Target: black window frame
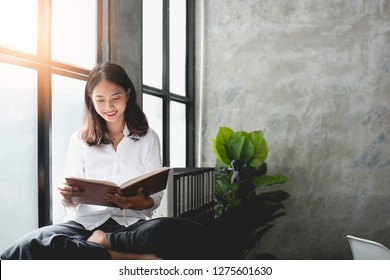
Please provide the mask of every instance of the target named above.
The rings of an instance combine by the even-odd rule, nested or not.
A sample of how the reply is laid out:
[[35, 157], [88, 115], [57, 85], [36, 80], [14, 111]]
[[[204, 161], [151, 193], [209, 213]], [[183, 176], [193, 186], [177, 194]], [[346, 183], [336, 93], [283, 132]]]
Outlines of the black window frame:
[[195, 82], [194, 76], [195, 60], [195, 0], [186, 0], [186, 53], [185, 96], [180, 95], [170, 92], [169, 85], [170, 81], [169, 72], [169, 23], [169, 0], [163, 0], [163, 5], [162, 44], [162, 89], [155, 88], [142, 83], [142, 94], [145, 94], [161, 98], [163, 106], [163, 116], [162, 125], [163, 129], [162, 142], [163, 165], [170, 166], [170, 105], [171, 101], [181, 103], [186, 106], [186, 167], [194, 167], [195, 163], [194, 152], [195, 154], [195, 100], [194, 96]]

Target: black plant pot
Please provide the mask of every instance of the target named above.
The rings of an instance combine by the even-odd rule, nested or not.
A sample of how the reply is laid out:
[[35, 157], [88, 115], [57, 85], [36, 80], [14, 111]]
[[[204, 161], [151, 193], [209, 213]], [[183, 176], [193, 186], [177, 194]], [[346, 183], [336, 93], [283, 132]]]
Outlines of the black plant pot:
[[[245, 259], [248, 252], [256, 246], [260, 241], [263, 235], [274, 226], [270, 223], [278, 217], [286, 214], [280, 210], [284, 208], [282, 201], [289, 197], [288, 193], [281, 191], [275, 191], [254, 196], [250, 199], [244, 201], [237, 207], [224, 211], [221, 216], [216, 218], [215, 222], [212, 228], [212, 233], [215, 244], [216, 257], [219, 259]], [[266, 253], [253, 257], [257, 259], [275, 259], [272, 255]]]

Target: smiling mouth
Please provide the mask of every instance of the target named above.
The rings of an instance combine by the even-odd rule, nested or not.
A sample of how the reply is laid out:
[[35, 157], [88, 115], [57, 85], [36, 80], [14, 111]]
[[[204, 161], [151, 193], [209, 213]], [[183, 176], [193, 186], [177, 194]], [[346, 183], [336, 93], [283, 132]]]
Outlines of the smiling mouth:
[[105, 114], [109, 117], [111, 117], [115, 116], [117, 112], [106, 112]]

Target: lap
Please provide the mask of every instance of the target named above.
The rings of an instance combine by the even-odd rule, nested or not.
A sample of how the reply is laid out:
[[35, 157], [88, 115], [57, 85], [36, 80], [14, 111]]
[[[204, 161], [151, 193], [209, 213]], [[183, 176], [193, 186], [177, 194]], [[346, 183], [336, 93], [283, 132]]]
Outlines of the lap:
[[164, 259], [192, 258], [199, 253], [204, 244], [205, 232], [203, 227], [199, 224], [189, 220], [178, 218], [156, 218], [145, 221], [140, 221], [130, 226], [110, 233], [106, 233], [107, 239], [110, 243], [112, 249], [118, 251], [141, 253], [150, 253], [155, 254]]
[[95, 259], [93, 258], [105, 259], [109, 258], [108, 252], [103, 248], [94, 243], [87, 242], [87, 238], [92, 234], [92, 231], [87, 230], [79, 223], [73, 221], [69, 221], [63, 223], [45, 226], [32, 231], [25, 235], [9, 246], [1, 255], [1, 259]]
[[30, 235], [37, 235], [43, 237], [45, 237], [53, 235], [58, 235], [56, 234], [71, 236], [77, 238], [88, 238], [88, 237], [91, 233], [91, 231], [87, 230], [80, 224], [76, 222], [72, 221], [67, 221], [67, 222], [51, 225], [45, 226], [37, 229], [31, 232]]
[[[177, 218], [157, 218], [155, 219], [139, 221], [134, 224], [127, 227], [117, 224], [114, 220], [110, 219], [98, 228], [105, 232], [113, 250], [124, 252], [139, 253], [143, 254], [148, 253], [154, 254], [164, 259], [186, 259], [197, 258], [203, 244], [204, 232], [203, 227], [199, 224], [188, 220]], [[2, 259], [105, 259], [110, 258], [107, 250], [97, 244], [86, 241], [93, 231], [88, 230], [76, 222], [70, 221], [64, 223], [46, 226], [35, 230], [26, 235], [13, 244], [1, 255]]]

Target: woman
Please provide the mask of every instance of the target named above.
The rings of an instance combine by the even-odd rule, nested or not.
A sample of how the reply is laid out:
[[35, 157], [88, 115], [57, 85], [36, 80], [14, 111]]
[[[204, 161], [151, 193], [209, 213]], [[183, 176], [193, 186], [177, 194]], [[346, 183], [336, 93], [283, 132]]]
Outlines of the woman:
[[[106, 199], [116, 204], [119, 208], [74, 203], [71, 198], [84, 194], [76, 187], [71, 187], [64, 183], [58, 188], [67, 213], [64, 223], [40, 228], [21, 238], [1, 255], [1, 259], [177, 259], [183, 258], [188, 259], [199, 258], [202, 253], [202, 243], [203, 229], [199, 224], [182, 219], [170, 218], [151, 219], [154, 210], [159, 206], [162, 196], [162, 192], [145, 197], [141, 188], [136, 196], [130, 197], [123, 196], [119, 193], [113, 195], [107, 194]], [[65, 164], [66, 176], [106, 180], [120, 184], [128, 180], [161, 167], [160, 145], [158, 136], [149, 126], [145, 115], [136, 102], [136, 94], [133, 84], [123, 68], [113, 63], [106, 63], [93, 68], [86, 83], [84, 116], [82, 128], [72, 135]]]

